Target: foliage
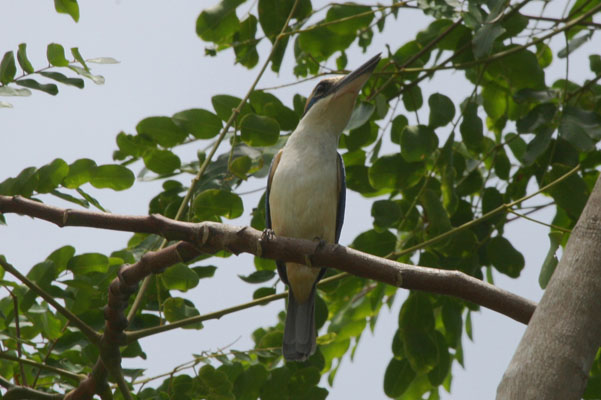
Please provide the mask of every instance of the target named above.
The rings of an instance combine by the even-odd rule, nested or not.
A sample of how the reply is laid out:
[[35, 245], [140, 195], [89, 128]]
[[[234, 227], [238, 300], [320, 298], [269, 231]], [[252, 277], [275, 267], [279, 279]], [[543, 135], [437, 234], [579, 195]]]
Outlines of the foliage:
[[[407, 4], [432, 17], [432, 22], [407, 43], [393, 42], [358, 100], [359, 104], [340, 143], [350, 189], [372, 199], [373, 225], [355, 238], [351, 247], [382, 257], [442, 269], [457, 269], [482, 280], [494, 270], [517, 279], [525, 265], [524, 259], [505, 234], [505, 226], [513, 220], [507, 212], [482, 219], [490, 211], [518, 202], [537, 189], [549, 184], [537, 206], [518, 210], [523, 215], [550, 206], [556, 213], [550, 229], [551, 247], [541, 271], [541, 286], [545, 286], [556, 264], [555, 251], [565, 244], [598, 175], [601, 154], [596, 145], [601, 137], [601, 57], [590, 54], [591, 75], [582, 83], [569, 76], [551, 82], [545, 71], [555, 58], [566, 58], [597, 30], [591, 16], [601, 8], [600, 1], [576, 1], [564, 20], [548, 20], [542, 31], [533, 29], [542, 22], [519, 11], [526, 2], [471, 1], [461, 6], [439, 1], [400, 2], [379, 6], [335, 3], [316, 11], [309, 0], [259, 0], [243, 18], [237, 9], [245, 0], [223, 0], [197, 17], [196, 34], [207, 43], [207, 57], [233, 47], [237, 64], [250, 69], [269, 60], [273, 71], [279, 71], [285, 56], [293, 60], [293, 73], [299, 78], [319, 76], [321, 63], [335, 58], [338, 70], [347, 68], [347, 49], [357, 45], [370, 55], [378, 51], [372, 44], [374, 36], [401, 23], [398, 18]], [[140, 176], [163, 181], [162, 191], [149, 201], [149, 212], [189, 221], [224, 221], [252, 209], [252, 227], [264, 229], [263, 202], [248, 205], [235, 190], [243, 180], [265, 177], [271, 159], [301, 118], [305, 99], [301, 93], [288, 100], [254, 88], [244, 99], [221, 93], [212, 97], [213, 110], [187, 109], [170, 116], [152, 116], [139, 121], [133, 133], [119, 132], [113, 157], [116, 164], [98, 166], [93, 160], [81, 159], [69, 165], [59, 158], [39, 168], [30, 167], [0, 183], [0, 194], [40, 198], [39, 194], [50, 194], [83, 206], [103, 207], [82, 188], [88, 183], [95, 187], [126, 191], [134, 183], [133, 165], [141, 165]], [[260, 327], [253, 333], [255, 349], [199, 356], [183, 368], [203, 364], [196, 375], [183, 371], [137, 393], [138, 398], [197, 397], [212, 399], [325, 399], [344, 355], [353, 354], [366, 327], [373, 330], [382, 307], [391, 305], [397, 289], [350, 275], [321, 286], [317, 303], [318, 352], [303, 364], [281, 362], [282, 313], [274, 326]], [[462, 341], [464, 330], [471, 339], [471, 314], [479, 306], [439, 295], [414, 291], [402, 305], [382, 387], [387, 397], [403, 399], [438, 398], [440, 389], [450, 390], [454, 363], [463, 364]], [[65, 371], [78, 374], [90, 372], [98, 356], [98, 348], [60, 314], [23, 285], [2, 280], [11, 295], [0, 299], [0, 339], [4, 355], [35, 360], [35, 365], [1, 362], [0, 375], [52, 391], [59, 376], [64, 390], [77, 384]], [[138, 261], [143, 254], [164, 245], [158, 236], [135, 234], [125, 248], [109, 254], [77, 254], [72, 246], [61, 247], [31, 269], [27, 276], [95, 330], [102, 330], [108, 285], [121, 265]], [[199, 314], [193, 303], [172, 291], [185, 292], [211, 278], [215, 268], [205, 259], [170, 267], [149, 286], [128, 330], [133, 331], [160, 325], [160, 311], [169, 322]], [[29, 95], [29, 88], [56, 94], [58, 86], [16, 76], [15, 54], [8, 50], [0, 63], [0, 95]], [[419, 84], [425, 79], [437, 79], [443, 69], [455, 69], [473, 89], [467, 98], [456, 100], [452, 93], [425, 93]], [[98, 83], [76, 48], [71, 49], [75, 61], [68, 61], [60, 44], [48, 45], [48, 61], [53, 68], [67, 68]], [[267, 285], [254, 291], [253, 298], [274, 294], [274, 262], [256, 259], [257, 272], [239, 277], [247, 283]], [[25, 77], [35, 73], [64, 84], [83, 87], [83, 80], [32, 68], [22, 43], [16, 57]], [[199, 152], [196, 160], [180, 160], [173, 149], [200, 139], [209, 142], [217, 152]], [[600, 362], [597, 357], [585, 399], [601, 395]], [[56, 10], [79, 19], [77, 1], [55, 1]], [[136, 341], [121, 349], [123, 357], [146, 357]], [[555, 53], [548, 45], [554, 35], [565, 35], [568, 47]], [[270, 60], [259, 54], [256, 46], [266, 38], [274, 47]], [[122, 371], [130, 383], [142, 382], [141, 371]], [[36, 362], [64, 370], [37, 369]], [[223, 139], [228, 139], [231, 148], [219, 150]], [[577, 172], [565, 177], [577, 165]]]
[[[104, 77], [91, 73], [88, 63], [113, 64], [119, 61], [109, 57], [103, 57], [84, 60], [78, 48], [73, 46], [70, 50], [74, 60], [67, 60], [63, 46], [54, 42], [47, 46], [47, 54], [48, 66], [36, 70], [27, 56], [27, 46], [25, 42], [18, 45], [15, 62], [15, 51], [6, 51], [0, 63], [0, 96], [29, 96], [33, 93], [29, 89], [38, 90], [54, 96], [59, 93], [58, 86], [54, 83], [41, 83], [30, 76], [39, 75], [52, 81], [82, 89], [86, 86], [83, 79], [76, 77], [70, 77], [56, 70], [60, 69], [64, 70], [68, 69], [90, 80], [96, 84], [104, 84]], [[0, 101], [0, 107], [12, 107], [11, 103]], [[17, 77], [17, 73], [16, 60], [22, 70], [22, 74]]]

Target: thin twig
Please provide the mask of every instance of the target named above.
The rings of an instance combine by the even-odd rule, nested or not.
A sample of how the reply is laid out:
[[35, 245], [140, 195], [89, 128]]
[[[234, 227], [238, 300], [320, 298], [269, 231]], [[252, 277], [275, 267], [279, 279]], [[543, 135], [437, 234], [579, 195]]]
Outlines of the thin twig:
[[24, 386], [28, 386], [26, 376], [24, 370], [23, 364], [20, 359], [23, 357], [20, 328], [18, 300], [16, 296], [11, 289], [6, 288], [12, 298], [13, 302], [14, 316], [16, 332], [17, 340], [17, 352], [19, 359], [19, 365], [21, 377], [21, 384]]
[[519, 217], [538, 224], [548, 227], [552, 229], [567, 233], [571, 233], [571, 230], [555, 225], [546, 223], [532, 218], [527, 216], [528, 215], [522, 214], [517, 212], [512, 209], [507, 209], [507, 211]]
[[37, 368], [56, 373], [56, 374], [79, 381], [85, 379], [86, 375], [77, 374], [60, 368], [54, 367], [44, 363], [40, 363], [35, 361], [13, 356], [5, 352], [0, 352], [0, 359], [4, 359], [10, 361], [26, 364]]

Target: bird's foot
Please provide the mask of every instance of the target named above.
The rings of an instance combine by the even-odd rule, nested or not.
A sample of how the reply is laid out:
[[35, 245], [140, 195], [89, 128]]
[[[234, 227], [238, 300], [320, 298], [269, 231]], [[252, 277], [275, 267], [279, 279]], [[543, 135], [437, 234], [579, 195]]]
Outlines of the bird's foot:
[[265, 229], [264, 229], [257, 243], [257, 247], [256, 256], [261, 257], [262, 255], [262, 242], [264, 241], [268, 241], [274, 238], [275, 237], [275, 233], [272, 229], [268, 228], [267, 228]]
[[324, 248], [327, 243], [326, 241], [319, 237], [314, 237], [313, 240], [317, 242], [317, 245], [315, 251], [316, 252]]
[[[317, 242], [316, 248], [315, 249], [313, 253], [314, 254], [316, 253], [324, 247], [327, 243], [326, 241], [319, 237], [314, 237], [313, 240]], [[313, 255], [306, 255], [304, 256], [305, 260], [305, 265], [309, 267], [313, 267], [311, 257]]]

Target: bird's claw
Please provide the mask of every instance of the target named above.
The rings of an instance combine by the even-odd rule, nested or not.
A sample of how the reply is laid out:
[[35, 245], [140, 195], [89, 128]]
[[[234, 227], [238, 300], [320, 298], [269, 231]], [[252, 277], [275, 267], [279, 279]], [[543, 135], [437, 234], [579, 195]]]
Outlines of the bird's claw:
[[317, 251], [322, 249], [326, 246], [327, 242], [321, 238], [319, 237], [314, 237], [313, 240], [318, 242], [315, 250], [317, 253]]
[[[314, 237], [313, 240], [317, 242], [316, 248], [315, 249], [313, 253], [314, 254], [323, 248], [327, 243], [326, 241], [319, 237]], [[305, 265], [309, 267], [313, 267], [312, 264], [311, 255], [306, 255], [304, 256], [305, 260]]]
[[261, 243], [264, 241], [272, 240], [274, 236], [275, 238], [275, 233], [272, 229], [268, 228], [267, 228], [265, 229], [264, 229], [257, 243], [257, 247], [256, 256], [261, 257], [262, 255], [262, 247]]

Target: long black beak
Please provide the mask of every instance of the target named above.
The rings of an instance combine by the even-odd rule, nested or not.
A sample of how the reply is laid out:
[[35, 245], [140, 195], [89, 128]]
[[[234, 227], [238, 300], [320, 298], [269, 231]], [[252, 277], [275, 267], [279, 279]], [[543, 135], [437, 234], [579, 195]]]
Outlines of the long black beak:
[[[350, 73], [342, 79], [336, 83], [332, 91], [336, 93], [340, 91], [346, 92], [348, 90], [358, 92], [365, 83], [379, 62], [381, 58], [381, 52], [375, 56], [359, 67]], [[345, 88], [347, 86], [351, 87]], [[345, 90], [340, 90], [344, 88]]]

